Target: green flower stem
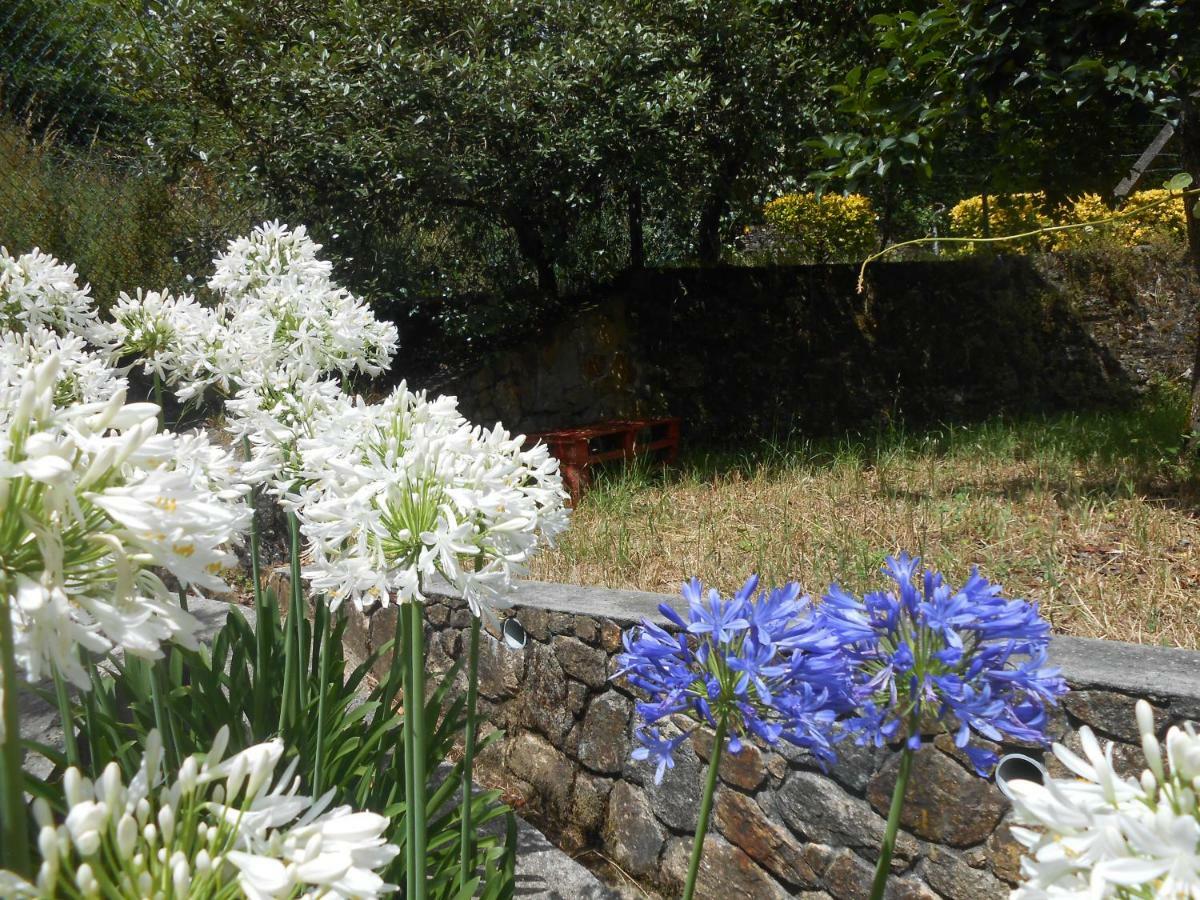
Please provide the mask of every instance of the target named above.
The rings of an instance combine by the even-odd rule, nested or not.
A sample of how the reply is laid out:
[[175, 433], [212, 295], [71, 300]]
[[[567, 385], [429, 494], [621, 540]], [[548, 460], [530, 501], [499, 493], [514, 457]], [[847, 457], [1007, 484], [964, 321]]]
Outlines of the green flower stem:
[[[329, 649], [331, 629], [327, 621], [324, 628], [318, 623], [318, 638], [320, 642], [319, 662], [317, 734], [317, 742], [314, 771], [314, 796], [320, 797], [325, 789], [324, 774], [324, 763], [327, 737], [326, 702], [329, 680], [330, 653]], [[318, 597], [318, 612], [325, 602]]]
[[302, 707], [300, 700], [300, 683], [304, 674], [301, 662], [303, 632], [300, 623], [303, 617], [302, 605], [303, 601], [300, 580], [300, 548], [299, 523], [294, 513], [288, 513], [290, 544], [290, 576], [288, 613], [284, 628], [284, 684], [280, 708], [279, 731], [285, 734], [289, 727], [298, 721]]
[[884, 835], [869, 900], [882, 900], [886, 888], [908, 781], [910, 774], [914, 751], [906, 746], [902, 752], [896, 784], [893, 793]]
[[307, 704], [307, 674], [309, 670], [309, 650], [305, 637], [305, 624], [307, 612], [301, 575], [301, 543], [298, 516], [293, 512], [288, 512], [290, 540], [290, 594], [289, 619], [294, 624], [296, 645], [298, 652], [296, 662], [295, 696], [293, 711], [293, 721], [299, 721]]
[[[269, 691], [267, 685], [267, 657], [269, 652], [267, 618], [260, 568], [260, 538], [257, 516], [258, 491], [255, 487], [246, 498], [251, 511], [250, 526], [250, 557], [255, 616], [256, 652], [254, 675], [254, 704], [256, 721], [262, 722], [265, 718]], [[252, 457], [249, 439], [243, 436], [242, 443], [243, 454], [247, 461]]]
[[7, 578], [0, 575], [0, 671], [3, 687], [2, 717], [4, 726], [2, 792], [3, 814], [0, 818], [0, 846], [5, 866], [23, 876], [30, 874], [29, 837], [27, 832], [18, 701], [21, 679], [16, 667], [12, 619], [9, 605], [11, 601]]
[[419, 602], [413, 601], [403, 606], [409, 618], [409, 642], [411, 673], [410, 678], [412, 693], [405, 699], [405, 715], [412, 718], [412, 783], [413, 793], [407, 813], [412, 820], [413, 859], [415, 880], [413, 900], [425, 900], [427, 889], [426, 878], [427, 832], [425, 794], [427, 776], [426, 769], [427, 733], [424, 710], [425, 688], [423, 635], [423, 609]]
[[725, 739], [727, 719], [723, 713], [718, 722], [714, 737], [704, 792], [702, 798], [689, 866], [682, 900], [690, 900], [693, 896], [706, 835], [708, 828], [719, 769], [725, 747]]
[[153, 377], [153, 393], [154, 403], [159, 407], [158, 418], [158, 425], [161, 432], [165, 427], [165, 420], [164, 397], [162, 381], [160, 375], [155, 373]]
[[397, 608], [397, 626], [400, 638], [393, 651], [393, 671], [398, 667], [401, 671], [403, 698], [403, 735], [405, 786], [405, 806], [406, 898], [415, 897], [417, 864], [414, 854], [415, 842], [414, 836], [416, 799], [417, 793], [414, 780], [414, 726], [412, 670], [410, 650], [410, 630], [406, 608], [402, 605]]
[[56, 700], [62, 725], [67, 759], [69, 765], [76, 768], [80, 768], [81, 764], [71, 707], [65, 682], [58, 670], [54, 667], [53, 674]]
[[478, 689], [477, 681], [479, 649], [481, 625], [479, 616], [473, 616], [470, 633], [467, 670], [467, 693], [462, 782], [462, 795], [460, 849], [460, 887], [467, 884], [472, 874], [470, 870], [474, 843], [471, 796], [473, 784], [473, 761], [475, 752], [477, 728], [476, 716]]

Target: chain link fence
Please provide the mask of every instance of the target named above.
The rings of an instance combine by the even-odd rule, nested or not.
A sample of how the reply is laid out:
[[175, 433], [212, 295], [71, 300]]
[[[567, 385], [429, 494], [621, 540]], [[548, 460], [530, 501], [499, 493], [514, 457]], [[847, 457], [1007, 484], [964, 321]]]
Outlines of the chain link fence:
[[231, 236], [249, 229], [263, 215], [235, 198], [228, 181], [194, 159], [172, 167], [156, 151], [147, 105], [133, 89], [111, 77], [111, 48], [115, 31], [127, 10], [110, 0], [11, 0], [0, 4], [0, 244], [14, 255], [39, 248], [77, 266], [81, 279], [91, 284], [96, 301], [103, 307], [121, 291], [138, 287], [187, 289], [192, 277], [203, 280], [215, 251]]

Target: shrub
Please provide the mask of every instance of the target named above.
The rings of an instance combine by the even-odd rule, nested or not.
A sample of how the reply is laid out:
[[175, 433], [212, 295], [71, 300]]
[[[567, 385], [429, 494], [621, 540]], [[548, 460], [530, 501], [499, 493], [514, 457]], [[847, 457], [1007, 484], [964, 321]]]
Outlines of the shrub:
[[81, 280], [91, 284], [93, 298], [105, 310], [119, 292], [146, 285], [156, 288], [184, 288], [187, 284], [185, 274], [212, 256], [234, 232], [247, 229], [256, 217], [228, 186], [200, 167], [187, 168], [171, 180], [97, 147], [82, 150], [61, 144], [54, 136], [33, 137], [28, 130], [0, 112], [0, 244], [17, 255], [35, 247], [76, 264]]
[[[1065, 250], [1106, 243], [1112, 243], [1127, 248], [1153, 243], [1171, 243], [1186, 240], [1186, 222], [1184, 205], [1177, 200], [1166, 200], [1170, 193], [1164, 189], [1152, 189], [1131, 194], [1123, 209], [1131, 209], [1157, 202], [1158, 204], [1134, 216], [1098, 226], [1061, 232], [1054, 235], [1053, 250]], [[1061, 224], [1086, 222], [1103, 218], [1112, 214], [1114, 209], [1098, 194], [1085, 194], [1060, 208], [1058, 217]]]
[[[989, 195], [988, 229], [984, 229], [982, 196], [978, 195], [960, 200], [950, 211], [950, 233], [956, 237], [997, 237], [1026, 232], [1052, 225], [1054, 221], [1045, 211], [1045, 193], [1038, 192]], [[972, 253], [987, 249], [1025, 252], [1045, 248], [1050, 241], [1045, 235], [992, 246], [972, 243], [958, 245], [959, 252]]]
[[765, 220], [777, 237], [776, 253], [780, 262], [827, 262], [860, 260], [872, 251], [876, 245], [875, 214], [869, 198], [859, 194], [840, 195], [836, 194], [789, 193], [768, 202], [763, 210]]

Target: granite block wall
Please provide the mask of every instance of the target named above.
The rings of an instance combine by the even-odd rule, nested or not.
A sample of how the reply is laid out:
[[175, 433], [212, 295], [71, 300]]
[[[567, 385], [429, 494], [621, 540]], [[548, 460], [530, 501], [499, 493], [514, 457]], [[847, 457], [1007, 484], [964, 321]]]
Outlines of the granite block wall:
[[[486, 730], [505, 731], [478, 764], [480, 782], [503, 786], [529, 816], [571, 852], [593, 847], [645, 884], [671, 897], [680, 890], [696, 825], [704, 770], [712, 736], [701, 733], [678, 753], [676, 767], [656, 786], [651, 766], [630, 761], [635, 692], [612, 676], [622, 630], [643, 617], [660, 620], [657, 603], [675, 599], [652, 594], [560, 585], [526, 585], [513, 612], [530, 635], [524, 650], [512, 651], [491, 636], [483, 638], [479, 689]], [[803, 750], [749, 746], [724, 760], [700, 881], [699, 895], [723, 900], [796, 896], [856, 900], [867, 895], [898, 761], [892, 751], [841, 745], [839, 763], [826, 773]], [[1020, 849], [1009, 832], [1010, 805], [992, 783], [975, 776], [960, 753], [943, 736], [917, 755], [896, 855], [890, 897], [969, 900], [1005, 897], [1018, 878]], [[1160, 727], [1200, 714], [1200, 653], [1073, 638], [1057, 638], [1051, 652], [1075, 689], [1053, 719], [1053, 736], [1078, 749], [1078, 727], [1085, 724], [1118, 743], [1117, 758], [1133, 772], [1141, 766], [1132, 706], [1140, 696], [1153, 702]], [[442, 596], [428, 605], [430, 668], [443, 671], [464, 652], [468, 614], [459, 599]], [[391, 636], [387, 612], [360, 623], [355, 638], [364, 649]], [[1046, 753], [1052, 772], [1058, 764]]]

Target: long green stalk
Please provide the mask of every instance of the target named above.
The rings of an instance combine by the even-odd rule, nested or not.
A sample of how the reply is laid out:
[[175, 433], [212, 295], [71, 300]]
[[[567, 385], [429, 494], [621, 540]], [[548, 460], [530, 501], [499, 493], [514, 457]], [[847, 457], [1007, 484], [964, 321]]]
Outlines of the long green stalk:
[[154, 403], [159, 407], [158, 418], [158, 425], [161, 432], [165, 427], [165, 414], [163, 388], [161, 377], [156, 372], [153, 377], [153, 393]]
[[67, 759], [69, 765], [76, 768], [80, 768], [81, 764], [74, 724], [74, 720], [65, 682], [58, 670], [54, 667], [53, 674], [56, 700], [62, 725]]
[[405, 714], [412, 717], [412, 784], [414, 792], [408, 811], [413, 823], [413, 855], [415, 883], [414, 900], [425, 900], [427, 890], [426, 871], [427, 833], [425, 791], [427, 778], [426, 765], [427, 731], [424, 711], [425, 691], [422, 604], [413, 600], [404, 606], [409, 618], [409, 635], [412, 693], [405, 700]]
[[[250, 524], [250, 560], [256, 624], [256, 653], [254, 675], [254, 705], [256, 721], [263, 722], [267, 713], [267, 702], [269, 697], [267, 664], [269, 632], [266, 624], [268, 620], [261, 575], [261, 544], [257, 516], [258, 490], [254, 487], [247, 498], [251, 513]], [[252, 457], [249, 439], [244, 436], [242, 442], [243, 453], [247, 461]]]
[[317, 598], [318, 609], [317, 638], [320, 642], [319, 659], [317, 738], [314, 779], [314, 796], [319, 797], [325, 789], [324, 766], [327, 739], [326, 702], [330, 677], [329, 673], [330, 655], [329, 651], [331, 623], [319, 621], [327, 618], [327, 612], [323, 617], [320, 612], [327, 609], [322, 598]]
[[902, 810], [914, 752], [906, 746], [902, 753], [896, 782], [891, 800], [887, 822], [869, 900], [882, 900], [886, 888]]
[[293, 512], [288, 512], [290, 543], [290, 592], [289, 619], [294, 627], [298, 655], [295, 662], [297, 675], [295, 680], [294, 721], [298, 721], [307, 705], [307, 674], [309, 670], [309, 650], [305, 635], [305, 625], [307, 614], [307, 606], [303, 592], [303, 584], [301, 576], [301, 543], [298, 516]]
[[460, 886], [467, 884], [472, 874], [471, 869], [474, 841], [471, 795], [473, 784], [473, 761], [475, 753], [477, 727], [476, 716], [478, 689], [477, 682], [479, 649], [481, 625], [479, 616], [472, 616], [468, 653], [466, 720], [464, 739], [460, 848]]
[[415, 857], [415, 812], [417, 793], [414, 778], [414, 723], [416, 716], [414, 712], [411, 656], [410, 649], [410, 629], [406, 608], [400, 605], [397, 610], [397, 620], [400, 639], [393, 650], [393, 669], [399, 666], [401, 674], [403, 698], [403, 721], [402, 726], [405, 780], [405, 809], [406, 897], [411, 898], [416, 896], [417, 863]]
[[2, 718], [4, 727], [2, 792], [3, 814], [0, 818], [0, 845], [3, 849], [4, 865], [22, 875], [30, 875], [29, 836], [27, 832], [18, 701], [21, 680], [16, 667], [13, 629], [7, 578], [0, 577], [0, 673], [3, 689]]
[[298, 520], [294, 513], [289, 512], [288, 516], [290, 547], [290, 570], [289, 605], [284, 630], [284, 685], [280, 710], [279, 729], [281, 733], [298, 721], [302, 709], [300, 683], [305, 675], [301, 664], [303, 633], [301, 622], [303, 618], [303, 599], [300, 581], [300, 541]]
[[694, 894], [696, 881], [711, 813], [714, 794], [721, 761], [725, 747], [725, 738], [727, 719], [723, 714], [718, 722], [713, 742], [704, 792], [702, 796], [700, 809], [683, 896], [683, 900], [691, 900]]

